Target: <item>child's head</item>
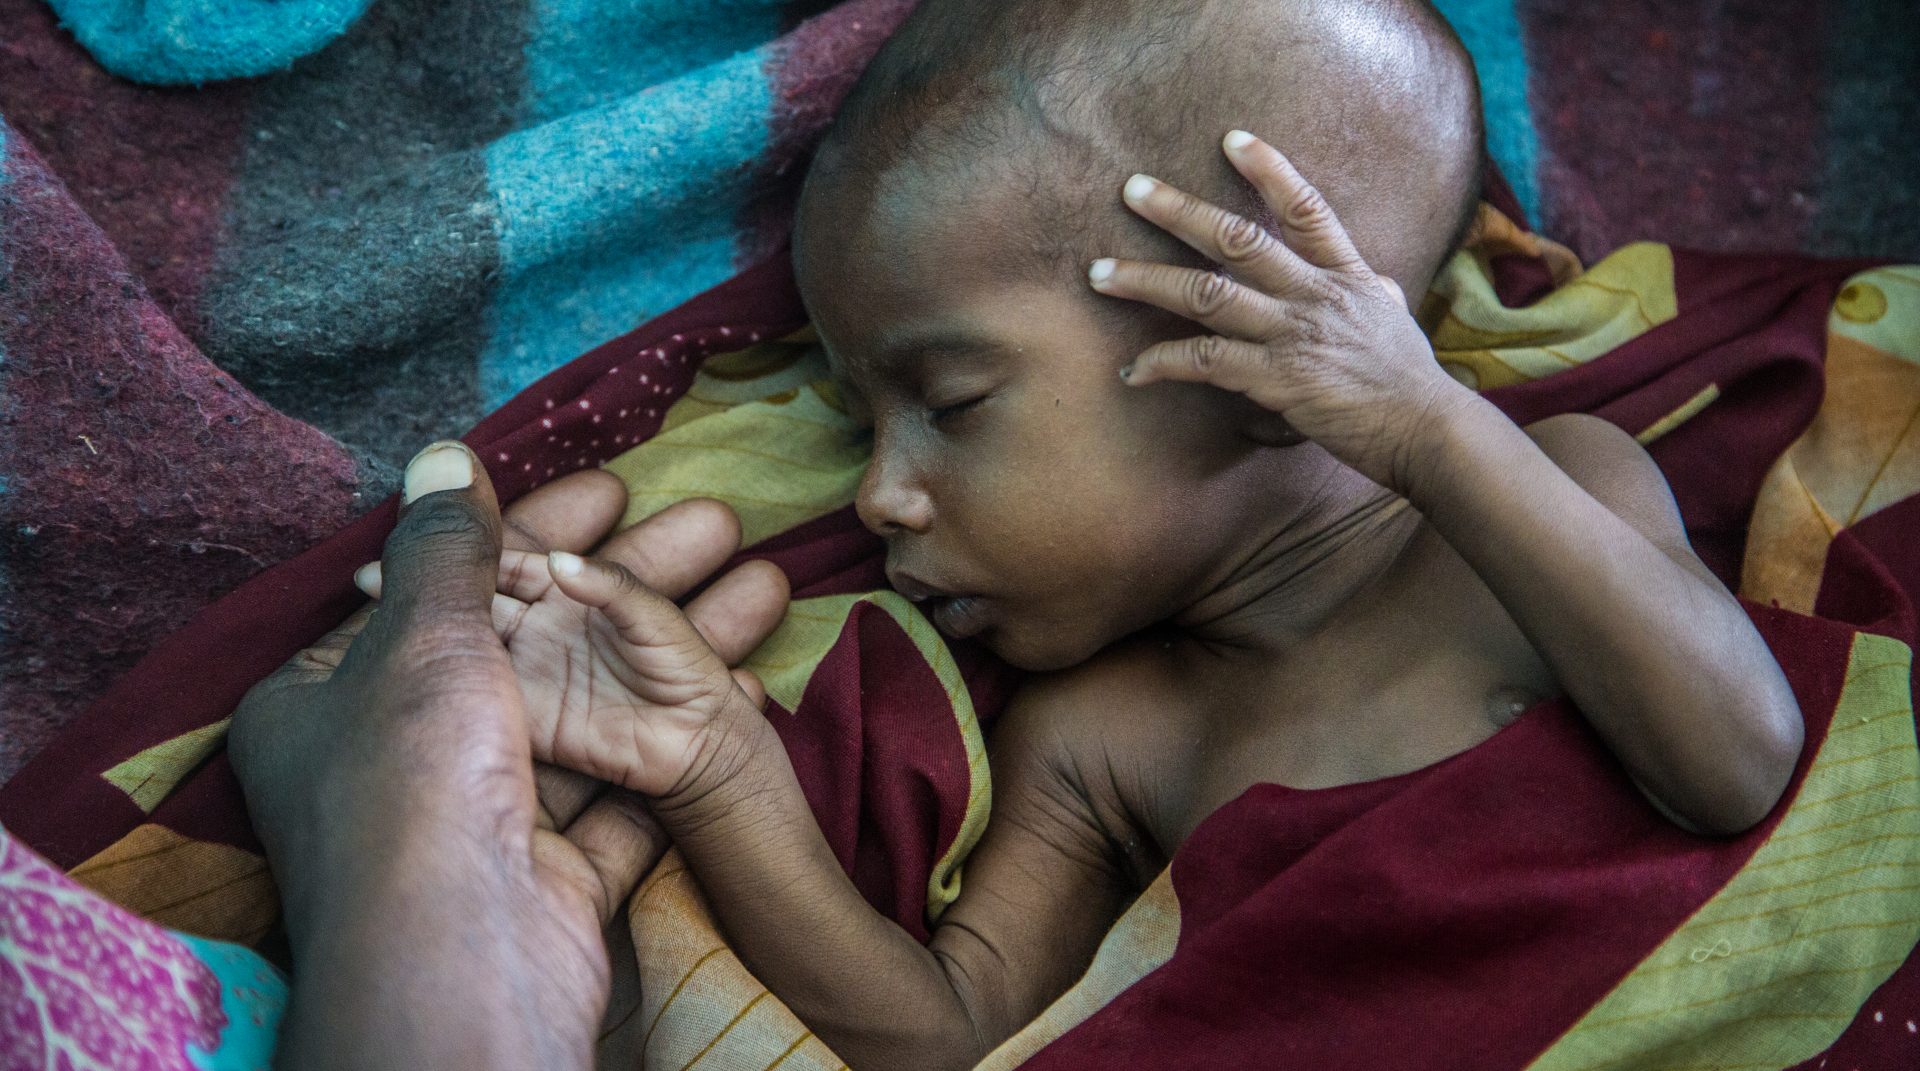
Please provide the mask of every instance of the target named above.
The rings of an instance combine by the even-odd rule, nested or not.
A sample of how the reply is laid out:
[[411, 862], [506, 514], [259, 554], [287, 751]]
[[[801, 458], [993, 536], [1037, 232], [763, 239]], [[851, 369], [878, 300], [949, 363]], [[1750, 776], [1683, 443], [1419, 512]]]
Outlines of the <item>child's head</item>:
[[870, 66], [822, 146], [803, 195], [794, 248], [802, 291], [831, 356], [875, 421], [875, 454], [858, 499], [863, 519], [889, 539], [889, 568], [904, 591], [965, 597], [934, 615], [949, 632], [978, 632], [1007, 659], [1034, 669], [1071, 665], [1130, 632], [1178, 613], [1241, 564], [1250, 538], [1328, 504], [1313, 499], [1334, 462], [1315, 446], [1273, 450], [1285, 427], [1245, 401], [1208, 388], [1166, 384], [1129, 391], [1115, 373], [1146, 345], [1202, 330], [1167, 313], [1097, 295], [1085, 283], [1088, 263], [1103, 255], [1197, 265], [1197, 256], [1126, 210], [1118, 193], [1129, 174], [1144, 171], [1237, 212], [1259, 217], [1252, 193], [1218, 151], [1224, 132], [1244, 127], [1278, 145], [1326, 196], [1374, 269], [1395, 279], [1416, 304], [1473, 215], [1482, 155], [1476, 83], [1465, 50], [1423, 0], [925, 0]]

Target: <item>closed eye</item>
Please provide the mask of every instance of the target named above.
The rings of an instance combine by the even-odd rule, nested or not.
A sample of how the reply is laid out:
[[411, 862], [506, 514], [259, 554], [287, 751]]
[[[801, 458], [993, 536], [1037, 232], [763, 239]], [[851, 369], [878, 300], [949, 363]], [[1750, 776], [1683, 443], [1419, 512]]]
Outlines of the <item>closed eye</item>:
[[928, 411], [931, 422], [938, 426], [945, 424], [976, 406], [985, 399], [987, 395], [981, 395], [948, 405], [936, 407], [929, 407]]

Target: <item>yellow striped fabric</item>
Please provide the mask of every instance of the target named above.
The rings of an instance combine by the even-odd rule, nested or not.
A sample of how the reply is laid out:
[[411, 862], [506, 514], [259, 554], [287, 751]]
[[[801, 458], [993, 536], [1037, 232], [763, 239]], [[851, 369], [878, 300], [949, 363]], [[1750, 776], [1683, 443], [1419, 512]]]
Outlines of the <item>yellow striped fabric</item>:
[[186, 733], [144, 750], [104, 772], [101, 776], [125, 792], [142, 811], [149, 814], [191, 772], [223, 745], [230, 718], [223, 718], [218, 722]]
[[762, 1069], [784, 1071], [836, 1071], [846, 1066], [750, 974], [723, 941], [705, 900], [676, 850], [667, 854], [630, 901], [628, 915], [640, 971], [641, 1004], [635, 1018], [638, 1033], [602, 1047], [600, 1065], [673, 1069]]
[[192, 935], [250, 945], [264, 937], [279, 915], [279, 900], [266, 860], [258, 854], [232, 846], [193, 839], [158, 824], [145, 823], [69, 872], [71, 877], [102, 896], [159, 925]]
[[1501, 305], [1481, 251], [1457, 253], [1437, 278], [1421, 311], [1440, 364], [1464, 385], [1482, 390], [1538, 379], [1597, 358], [1677, 315], [1671, 251], [1664, 245], [1642, 243], [1626, 246], [1569, 280], [1532, 305], [1516, 309]]
[[1597, 1071], [1620, 1068], [1716, 1071], [1788, 1067], [1828, 1048], [1873, 993], [1912, 952], [1920, 938], [1920, 765], [1911, 700], [1911, 652], [1900, 642], [1864, 632], [1857, 636], [1831, 728], [1786, 816], [1745, 867], [1531, 1066], [1534, 1071]]
[[1906, 266], [1875, 269], [1852, 277], [1842, 289], [1829, 318], [1822, 402], [1813, 422], [1771, 468], [1756, 499], [1743, 565], [1741, 594], [1756, 601], [1811, 614], [1819, 592], [1830, 547], [1837, 534], [1887, 506], [1920, 494], [1920, 267]]
[[1173, 958], [1180, 931], [1179, 906], [1169, 867], [1157, 877], [1107, 933], [1085, 975], [1037, 1018], [997, 1048], [977, 1066], [976, 1071], [1005, 1071], [1021, 1064], [1099, 1010], [1135, 983]]

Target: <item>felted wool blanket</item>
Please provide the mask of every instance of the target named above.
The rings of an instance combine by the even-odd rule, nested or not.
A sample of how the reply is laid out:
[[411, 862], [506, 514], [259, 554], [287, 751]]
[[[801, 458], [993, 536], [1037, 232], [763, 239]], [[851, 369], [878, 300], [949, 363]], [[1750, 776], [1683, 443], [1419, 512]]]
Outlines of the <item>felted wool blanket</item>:
[[424, 442], [463, 432], [542, 375], [772, 255], [781, 246], [804, 155], [866, 60], [910, 6], [909, 0], [785, 0], [544, 2], [427, 0], [0, 0], [0, 781], [9, 776], [141, 653], [211, 600], [361, 516], [394, 488], [398, 465]]
[[[1807, 718], [1807, 745], [1786, 798], [1760, 827], [1731, 841], [1694, 838], [1668, 825], [1642, 799], [1573, 709], [1546, 703], [1477, 748], [1409, 776], [1319, 792], [1258, 785], [1208, 819], [1114, 928], [1082, 981], [987, 1061], [987, 1066], [1264, 1066], [1477, 1068], [1912, 1067], [1920, 1032], [1920, 772], [1912, 711], [1913, 592], [1920, 591], [1920, 269], [1776, 257], [1718, 257], [1639, 243], [1589, 267], [1487, 207], [1474, 246], [1454, 259], [1420, 313], [1443, 365], [1522, 423], [1564, 411], [1594, 412], [1638, 436], [1664, 468], [1701, 558], [1742, 595], [1793, 684]], [[629, 521], [686, 495], [715, 495], [740, 510], [750, 549], [788, 571], [797, 597], [788, 620], [748, 663], [767, 681], [773, 719], [839, 861], [878, 910], [922, 938], [956, 894], [992, 799], [982, 740], [1014, 681], [981, 650], [947, 643], [881, 577], [882, 550], [848, 508], [865, 457], [806, 333], [788, 270], [776, 259], [544, 378], [468, 435], [506, 499], [582, 465], [606, 465], [633, 490]], [[241, 587], [158, 648], [0, 793], [0, 817], [16, 837], [102, 896], [171, 929], [243, 943], [261, 941], [275, 922], [274, 893], [219, 746], [226, 714], [249, 685], [353, 608], [352, 568], [377, 555], [391, 506]], [[628, 905], [643, 997], [619, 1050], [635, 1066], [836, 1067], [836, 1058], [743, 969], [710, 919], [694, 876], [670, 853]]]

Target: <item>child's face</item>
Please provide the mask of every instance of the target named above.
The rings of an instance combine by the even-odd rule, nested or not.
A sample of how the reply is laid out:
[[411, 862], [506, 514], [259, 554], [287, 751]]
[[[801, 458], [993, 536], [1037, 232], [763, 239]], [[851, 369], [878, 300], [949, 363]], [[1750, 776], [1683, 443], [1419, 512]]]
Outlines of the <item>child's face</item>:
[[924, 602], [936, 625], [951, 636], [978, 635], [1000, 655], [1027, 669], [1053, 669], [1075, 664], [1129, 633], [1177, 613], [1232, 568], [1265, 494], [1249, 493], [1256, 476], [1271, 475], [1239, 429], [1241, 402], [1222, 393], [1174, 384], [1129, 391], [1116, 374], [1143, 342], [1121, 338], [1071, 266], [1056, 279], [1018, 281], [995, 267], [994, 227], [953, 222], [933, 227], [838, 230], [815, 226], [799, 240], [802, 291], [855, 413], [873, 422], [873, 458], [856, 500], [863, 521], [888, 540], [888, 572], [897, 589]]

